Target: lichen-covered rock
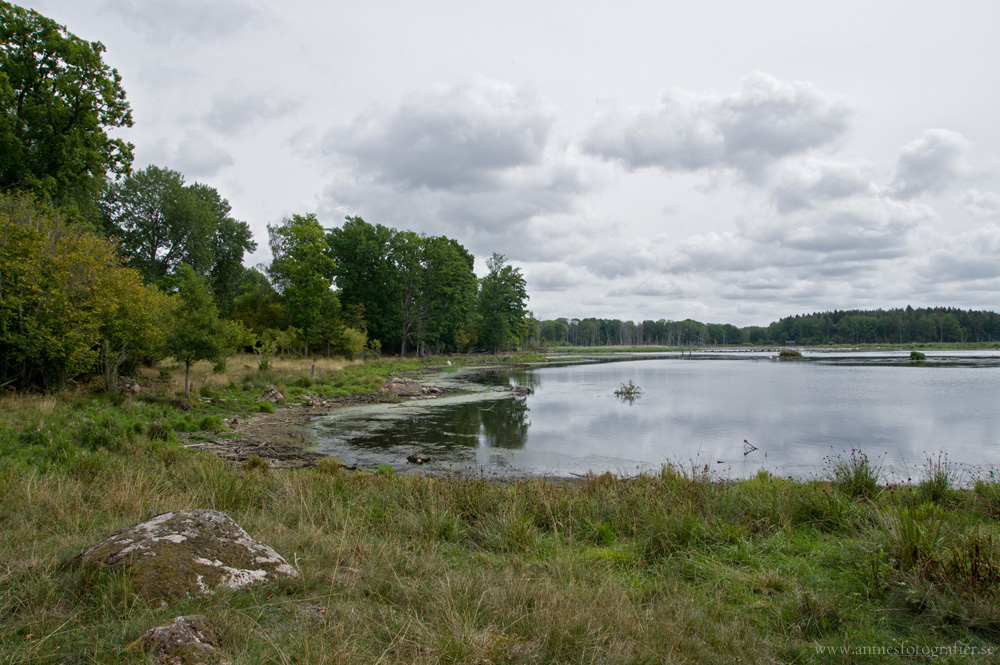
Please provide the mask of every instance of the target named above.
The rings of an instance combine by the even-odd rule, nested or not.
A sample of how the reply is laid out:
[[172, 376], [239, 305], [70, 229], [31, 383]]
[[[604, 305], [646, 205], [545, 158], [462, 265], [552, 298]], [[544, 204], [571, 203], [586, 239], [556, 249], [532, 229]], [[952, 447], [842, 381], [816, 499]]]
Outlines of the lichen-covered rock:
[[168, 665], [226, 665], [230, 662], [220, 648], [219, 640], [214, 628], [204, 615], [178, 616], [171, 624], [154, 628], [146, 632], [141, 639], [144, 648], [150, 652], [154, 663]]
[[423, 394], [423, 386], [417, 381], [400, 377], [390, 377], [380, 389], [381, 392], [387, 392], [399, 395], [418, 395]]
[[120, 377], [118, 380], [118, 387], [120, 393], [126, 396], [138, 396], [141, 392], [141, 387], [139, 383], [133, 379], [124, 377]]
[[270, 386], [261, 396], [257, 398], [257, 401], [265, 401], [274, 403], [280, 401], [284, 401], [285, 397], [273, 386]]
[[159, 599], [211, 593], [218, 587], [237, 588], [283, 576], [297, 577], [298, 572], [270, 547], [254, 540], [226, 514], [211, 510], [190, 510], [164, 513], [112, 535], [79, 555], [75, 562], [83, 568], [123, 570], [132, 581], [139, 594], [148, 599]]

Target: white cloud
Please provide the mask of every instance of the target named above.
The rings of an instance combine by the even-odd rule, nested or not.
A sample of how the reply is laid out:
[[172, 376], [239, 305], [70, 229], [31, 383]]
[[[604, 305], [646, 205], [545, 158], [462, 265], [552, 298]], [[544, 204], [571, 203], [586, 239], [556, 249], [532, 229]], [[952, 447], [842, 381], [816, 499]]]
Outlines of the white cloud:
[[945, 236], [934, 238], [934, 248], [927, 257], [921, 261], [919, 273], [924, 281], [932, 284], [953, 283], [971, 285], [976, 282], [989, 281], [995, 287], [1000, 287], [1000, 227], [994, 223], [950, 237]]
[[177, 143], [171, 144], [163, 142], [142, 153], [143, 161], [179, 171], [191, 180], [213, 177], [225, 168], [232, 166], [235, 162], [229, 151], [213, 142], [209, 137], [198, 131], [193, 131], [185, 134]]
[[839, 162], [825, 159], [806, 158], [787, 162], [777, 177], [777, 181], [771, 192], [771, 197], [779, 212], [787, 213], [802, 209], [813, 209], [829, 202], [874, 192], [875, 187], [869, 174], [871, 167], [865, 163], [855, 163]]
[[966, 210], [977, 217], [988, 218], [996, 218], [1000, 217], [1000, 195], [992, 192], [984, 192], [974, 189], [968, 189], [959, 200], [959, 204]]
[[157, 42], [172, 42], [180, 40], [205, 41], [214, 41], [222, 37], [229, 37], [238, 33], [251, 23], [264, 15], [264, 11], [255, 3], [239, 0], [159, 0], [152, 2], [145, 0], [105, 0], [101, 9], [121, 18], [125, 24]]
[[330, 154], [338, 154], [353, 159], [362, 173], [402, 188], [454, 189], [487, 186], [506, 170], [539, 165], [543, 159], [554, 118], [553, 109], [537, 94], [505, 83], [480, 78], [473, 82], [454, 86], [442, 86], [430, 91], [409, 95], [391, 111], [371, 111], [329, 131], [323, 141], [323, 149]]
[[284, 95], [258, 90], [252, 90], [239, 82], [233, 81], [213, 94], [210, 107], [203, 117], [208, 127], [226, 136], [237, 136], [254, 123], [263, 120], [273, 120], [286, 116], [295, 110], [297, 101]]
[[972, 161], [973, 145], [957, 132], [944, 129], [930, 129], [925, 131], [921, 137], [910, 142], [900, 150], [890, 189], [895, 196], [901, 199], [910, 199], [926, 193], [935, 194], [942, 192], [951, 185], [974, 172]]
[[655, 106], [606, 116], [591, 128], [583, 142], [584, 151], [602, 158], [619, 161], [629, 170], [652, 167], [668, 171], [694, 171], [704, 169], [733, 169], [754, 180], [760, 179], [769, 166], [778, 160], [829, 145], [846, 134], [854, 114], [853, 107], [841, 98], [822, 92], [807, 82], [786, 82], [762, 72], [756, 72], [744, 79], [740, 92], [724, 96], [677, 91], [666, 92]]

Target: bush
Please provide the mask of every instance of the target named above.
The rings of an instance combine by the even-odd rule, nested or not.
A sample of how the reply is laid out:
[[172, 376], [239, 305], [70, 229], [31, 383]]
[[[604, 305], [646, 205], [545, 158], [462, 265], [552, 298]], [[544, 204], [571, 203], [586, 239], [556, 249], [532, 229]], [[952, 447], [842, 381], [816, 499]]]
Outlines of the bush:
[[803, 356], [801, 352], [797, 350], [791, 349], [782, 349], [779, 353], [778, 359], [781, 361], [793, 361], [802, 360]]
[[920, 500], [938, 504], [942, 504], [950, 494], [954, 486], [954, 466], [948, 462], [946, 455], [939, 453], [937, 459], [928, 458], [924, 476], [918, 486], [918, 496]]
[[258, 407], [258, 411], [262, 413], [275, 413], [275, 409], [274, 404], [270, 402], [265, 401], [259, 403]]
[[852, 449], [849, 457], [845, 458], [839, 454], [835, 457], [826, 459], [833, 484], [841, 492], [852, 499], [873, 499], [879, 491], [879, 484], [882, 479], [882, 460], [873, 463], [864, 452], [856, 449]]
[[336, 475], [341, 472], [342, 466], [339, 460], [331, 457], [319, 460], [314, 468], [315, 472], [324, 475]]
[[926, 360], [926, 356], [924, 353], [917, 351], [911, 351], [910, 356], [910, 361], [922, 361]]
[[255, 454], [242, 462], [241, 467], [244, 472], [261, 472], [265, 473], [269, 471], [271, 467], [271, 463], [260, 456]]

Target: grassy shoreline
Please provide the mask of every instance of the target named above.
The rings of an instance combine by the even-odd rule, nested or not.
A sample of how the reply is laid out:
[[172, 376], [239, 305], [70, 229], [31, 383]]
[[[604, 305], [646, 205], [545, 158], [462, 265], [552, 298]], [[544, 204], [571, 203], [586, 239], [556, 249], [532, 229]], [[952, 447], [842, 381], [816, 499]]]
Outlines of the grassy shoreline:
[[[278, 380], [291, 394], [369, 389], [388, 372], [420, 369], [388, 363], [327, 368], [317, 381], [310, 366], [287, 366], [266, 377], [241, 377], [237, 364], [224, 382], [201, 376], [193, 405], [171, 397], [132, 400], [85, 394], [3, 396], [0, 404], [0, 663], [143, 663], [148, 656], [129, 646], [146, 630], [182, 614], [204, 614], [217, 623], [232, 663], [616, 663], [620, 662], [765, 663], [922, 662], [905, 654], [906, 647], [992, 649], [1000, 635], [1000, 483], [986, 478], [970, 489], [954, 489], [947, 464], [929, 469], [928, 480], [914, 487], [885, 487], [871, 482], [876, 471], [860, 456], [833, 463], [827, 481], [795, 482], [765, 474], [728, 484], [674, 468], [628, 480], [606, 474], [571, 483], [534, 479], [506, 482], [342, 471], [333, 462], [302, 471], [275, 470], [259, 465], [231, 466], [212, 455], [181, 448], [178, 431], [203, 427], [224, 429], [223, 418], [257, 408], [258, 382]], [[176, 600], [164, 608], [138, 599], [120, 575], [82, 579], [68, 563], [74, 555], [119, 528], [144, 520], [148, 514], [191, 507], [223, 510], [298, 566], [302, 577], [239, 592]], [[944, 656], [932, 662], [968, 662], [969, 658]], [[833, 649], [857, 649], [850, 657]]]

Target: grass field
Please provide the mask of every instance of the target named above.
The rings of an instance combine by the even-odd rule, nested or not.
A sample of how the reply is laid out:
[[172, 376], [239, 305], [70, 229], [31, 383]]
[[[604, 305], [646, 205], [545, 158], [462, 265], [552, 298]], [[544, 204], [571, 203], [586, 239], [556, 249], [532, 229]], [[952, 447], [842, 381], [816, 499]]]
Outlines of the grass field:
[[[332, 461], [304, 471], [276, 471], [258, 463], [232, 468], [213, 456], [180, 447], [179, 432], [224, 429], [223, 416], [253, 408], [261, 385], [278, 383], [295, 392], [367, 390], [386, 375], [417, 363], [325, 366], [322, 378], [301, 362], [276, 366], [265, 375], [231, 361], [226, 376], [199, 374], [193, 406], [173, 394], [148, 394], [137, 401], [95, 394], [10, 395], [0, 398], [0, 663], [145, 663], [149, 658], [134, 643], [145, 631], [183, 614], [204, 614], [217, 624], [232, 663], [769, 663], [994, 662], [982, 654], [1000, 641], [1000, 482], [984, 477], [967, 489], [956, 489], [947, 460], [929, 460], [925, 481], [912, 488], [879, 485], [878, 470], [861, 453], [831, 460], [826, 481], [794, 482], [765, 474], [732, 484], [673, 467], [634, 480], [595, 475], [579, 482], [456, 480], [380, 472], [347, 472]], [[144, 602], [121, 574], [83, 577], [69, 563], [72, 557], [116, 529], [144, 520], [149, 513], [188, 508], [221, 509], [300, 568], [301, 577], [243, 591], [177, 600], [166, 606]], [[164, 377], [163, 390], [176, 390], [176, 377]]]

